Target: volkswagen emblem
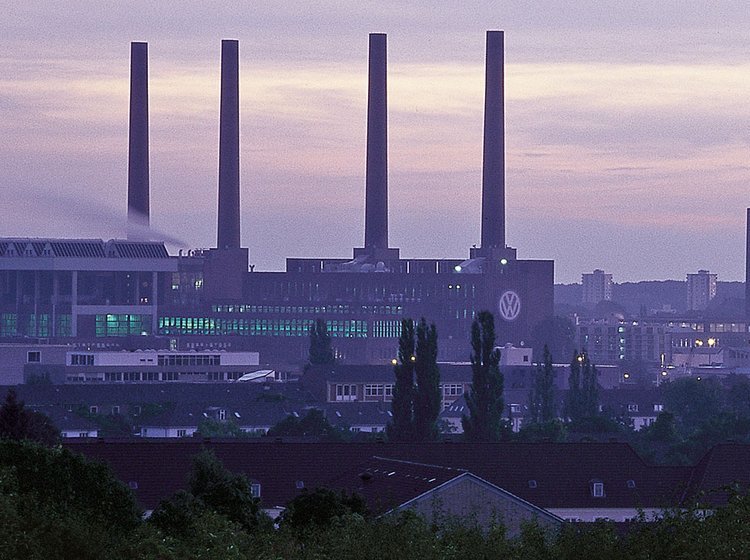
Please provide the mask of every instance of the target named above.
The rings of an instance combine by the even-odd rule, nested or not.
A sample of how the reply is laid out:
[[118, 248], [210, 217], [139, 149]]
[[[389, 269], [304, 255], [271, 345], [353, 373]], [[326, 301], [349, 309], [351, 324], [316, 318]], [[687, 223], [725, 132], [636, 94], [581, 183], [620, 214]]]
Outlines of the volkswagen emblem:
[[521, 309], [521, 299], [517, 293], [509, 290], [504, 292], [499, 299], [498, 307], [501, 317], [506, 321], [511, 322], [519, 317]]

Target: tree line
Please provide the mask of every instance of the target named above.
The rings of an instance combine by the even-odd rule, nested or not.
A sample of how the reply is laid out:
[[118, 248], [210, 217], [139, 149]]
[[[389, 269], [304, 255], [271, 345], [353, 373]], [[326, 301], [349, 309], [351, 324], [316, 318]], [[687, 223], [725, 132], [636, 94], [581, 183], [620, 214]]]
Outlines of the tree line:
[[629, 523], [626, 531], [607, 523], [566, 524], [556, 533], [551, 534], [532, 522], [523, 526], [519, 537], [509, 538], [499, 518], [491, 527], [481, 527], [470, 518], [450, 518], [431, 525], [410, 511], [378, 517], [370, 515], [362, 498], [322, 488], [299, 493], [275, 522], [263, 513], [258, 499], [252, 496], [251, 481], [244, 475], [229, 472], [209, 450], [197, 454], [183, 489], [161, 502], [146, 520], [131, 491], [106, 466], [66, 450], [30, 442], [0, 438], [0, 551], [0, 559], [41, 559], [52, 558], [92, 560], [115, 558], [175, 560], [209, 559], [368, 560], [412, 559], [449, 560], [463, 558], [624, 560], [634, 558], [679, 558], [687, 560], [721, 557], [743, 559], [750, 555], [750, 498], [743, 492], [734, 493], [727, 504], [708, 515], [701, 509], [669, 510], [658, 521]]

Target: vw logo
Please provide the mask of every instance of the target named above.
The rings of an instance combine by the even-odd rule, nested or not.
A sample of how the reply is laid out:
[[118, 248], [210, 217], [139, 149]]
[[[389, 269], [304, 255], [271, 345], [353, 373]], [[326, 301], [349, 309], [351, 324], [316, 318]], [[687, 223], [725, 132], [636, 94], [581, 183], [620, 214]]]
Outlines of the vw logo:
[[517, 293], [509, 290], [504, 292], [499, 299], [498, 307], [500, 315], [504, 320], [509, 322], [517, 319], [520, 314], [521, 308], [521, 300]]

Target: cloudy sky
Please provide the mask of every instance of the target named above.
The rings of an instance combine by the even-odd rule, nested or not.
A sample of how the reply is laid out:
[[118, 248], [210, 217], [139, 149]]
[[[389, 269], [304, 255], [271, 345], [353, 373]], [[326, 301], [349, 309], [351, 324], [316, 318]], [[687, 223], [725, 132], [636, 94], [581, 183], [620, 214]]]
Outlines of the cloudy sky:
[[328, 2], [91, 1], [15, 2], [5, 8], [0, 23], [0, 236], [123, 237], [126, 200], [129, 41], [149, 41], [150, 77], [152, 225], [173, 237], [172, 249], [215, 245], [220, 39], [239, 38], [241, 59], [241, 123], [242, 237], [258, 270], [283, 270], [285, 257], [346, 257], [363, 242], [367, 32], [388, 32], [389, 94], [390, 242], [406, 257], [464, 257], [479, 239], [484, 45], [486, 29], [504, 29], [506, 49], [507, 240], [523, 258], [555, 259], [557, 282], [580, 281], [580, 273], [603, 267], [618, 281], [681, 278], [704, 267], [726, 280], [744, 279], [744, 213], [750, 202], [750, 15], [746, 2], [643, 1], [507, 2]]

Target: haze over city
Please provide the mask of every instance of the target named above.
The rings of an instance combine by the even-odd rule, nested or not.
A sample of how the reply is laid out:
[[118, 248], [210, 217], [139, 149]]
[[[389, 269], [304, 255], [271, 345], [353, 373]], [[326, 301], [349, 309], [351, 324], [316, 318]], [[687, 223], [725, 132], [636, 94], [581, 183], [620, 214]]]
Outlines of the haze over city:
[[229, 6], [218, 7], [198, 2], [158, 3], [73, 2], [57, 6], [31, 1], [5, 15], [0, 73], [0, 156], [6, 196], [0, 219], [1, 236], [123, 237], [126, 205], [129, 41], [149, 41], [152, 224], [185, 248], [215, 246], [220, 38], [240, 40], [242, 240], [258, 270], [282, 270], [285, 257], [347, 257], [363, 240], [368, 31], [389, 33], [389, 168], [390, 242], [406, 257], [461, 258], [479, 241], [485, 29], [505, 29], [507, 240], [523, 258], [555, 259], [556, 282], [579, 282], [581, 272], [603, 267], [618, 281], [676, 278], [705, 267], [724, 280], [741, 280], [744, 267], [744, 218], [747, 205], [750, 60], [746, 47], [749, 18], [745, 3], [662, 2], [652, 5], [607, 2], [537, 3], [533, 14], [527, 5], [435, 7], [430, 4], [369, 4], [359, 9], [327, 2]]

